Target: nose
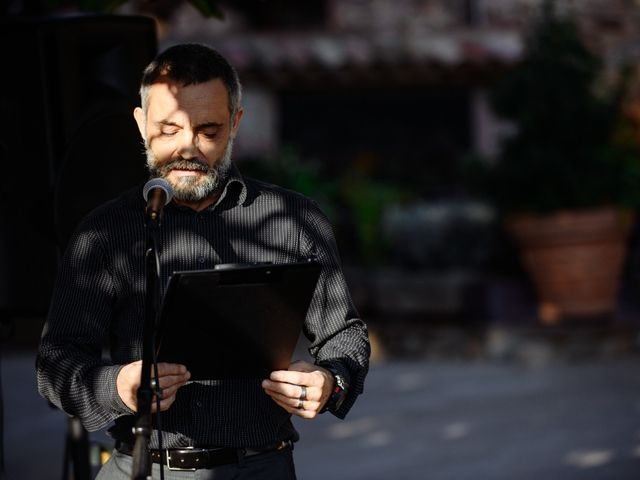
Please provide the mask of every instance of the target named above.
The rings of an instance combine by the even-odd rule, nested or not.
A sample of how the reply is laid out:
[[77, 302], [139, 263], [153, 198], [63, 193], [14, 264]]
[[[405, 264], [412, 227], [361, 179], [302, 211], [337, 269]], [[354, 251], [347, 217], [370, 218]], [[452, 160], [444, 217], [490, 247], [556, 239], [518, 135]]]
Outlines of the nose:
[[197, 136], [190, 127], [183, 129], [179, 138], [179, 144], [177, 149], [177, 153], [184, 158], [190, 158], [196, 156], [197, 148]]

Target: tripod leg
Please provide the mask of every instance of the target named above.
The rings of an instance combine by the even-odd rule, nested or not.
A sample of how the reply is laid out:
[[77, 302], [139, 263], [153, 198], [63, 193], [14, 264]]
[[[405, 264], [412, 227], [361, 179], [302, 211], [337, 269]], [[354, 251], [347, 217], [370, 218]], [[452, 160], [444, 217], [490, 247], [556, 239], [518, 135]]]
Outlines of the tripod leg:
[[68, 450], [69, 454], [67, 460], [71, 460], [73, 467], [73, 480], [91, 480], [91, 471], [89, 457], [89, 440], [88, 433], [77, 417], [69, 417], [67, 438]]
[[69, 474], [70, 456], [70, 442], [68, 433], [65, 442], [64, 452], [63, 459], [63, 467], [62, 480], [69, 480], [70, 478]]

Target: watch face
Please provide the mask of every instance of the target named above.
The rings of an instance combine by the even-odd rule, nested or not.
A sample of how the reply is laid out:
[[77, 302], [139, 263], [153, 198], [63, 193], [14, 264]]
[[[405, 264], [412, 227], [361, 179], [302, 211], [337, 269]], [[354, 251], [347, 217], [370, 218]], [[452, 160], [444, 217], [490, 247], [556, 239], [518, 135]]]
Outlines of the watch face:
[[335, 387], [329, 401], [331, 406], [330, 405], [330, 409], [334, 411], [340, 408], [346, 397], [347, 393], [348, 385], [341, 376], [336, 374], [335, 377]]
[[340, 390], [346, 390], [348, 387], [342, 376], [338, 375], [335, 375], [336, 386], [340, 388]]

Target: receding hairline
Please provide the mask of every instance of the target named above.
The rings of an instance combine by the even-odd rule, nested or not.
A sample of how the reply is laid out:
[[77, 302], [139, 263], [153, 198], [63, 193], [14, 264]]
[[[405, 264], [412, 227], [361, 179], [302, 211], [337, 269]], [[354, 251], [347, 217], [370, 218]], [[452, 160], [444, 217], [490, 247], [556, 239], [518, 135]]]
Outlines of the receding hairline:
[[[150, 92], [152, 87], [159, 85], [165, 84], [171, 93], [172, 87], [181, 88], [202, 85], [212, 82], [217, 82], [217, 84], [224, 88], [225, 95], [218, 91], [217, 97], [222, 98], [226, 96], [228, 110], [232, 116], [234, 114], [231, 103], [231, 97], [228, 88], [222, 79], [218, 77], [199, 82], [183, 82], [167, 77], [160, 76], [153, 83], [142, 86], [140, 92], [142, 108], [145, 113], [148, 113]], [[241, 105], [237, 105], [236, 112], [242, 109]]]

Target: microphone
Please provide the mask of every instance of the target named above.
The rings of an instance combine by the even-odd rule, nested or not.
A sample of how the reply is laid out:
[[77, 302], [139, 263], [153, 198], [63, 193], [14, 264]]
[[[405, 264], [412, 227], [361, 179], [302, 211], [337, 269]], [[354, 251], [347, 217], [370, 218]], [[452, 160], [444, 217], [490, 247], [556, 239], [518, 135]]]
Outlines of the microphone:
[[173, 191], [168, 181], [163, 178], [155, 178], [150, 180], [144, 185], [143, 192], [143, 196], [147, 204], [145, 212], [151, 221], [159, 222], [162, 214], [163, 207], [171, 201], [173, 195]]

